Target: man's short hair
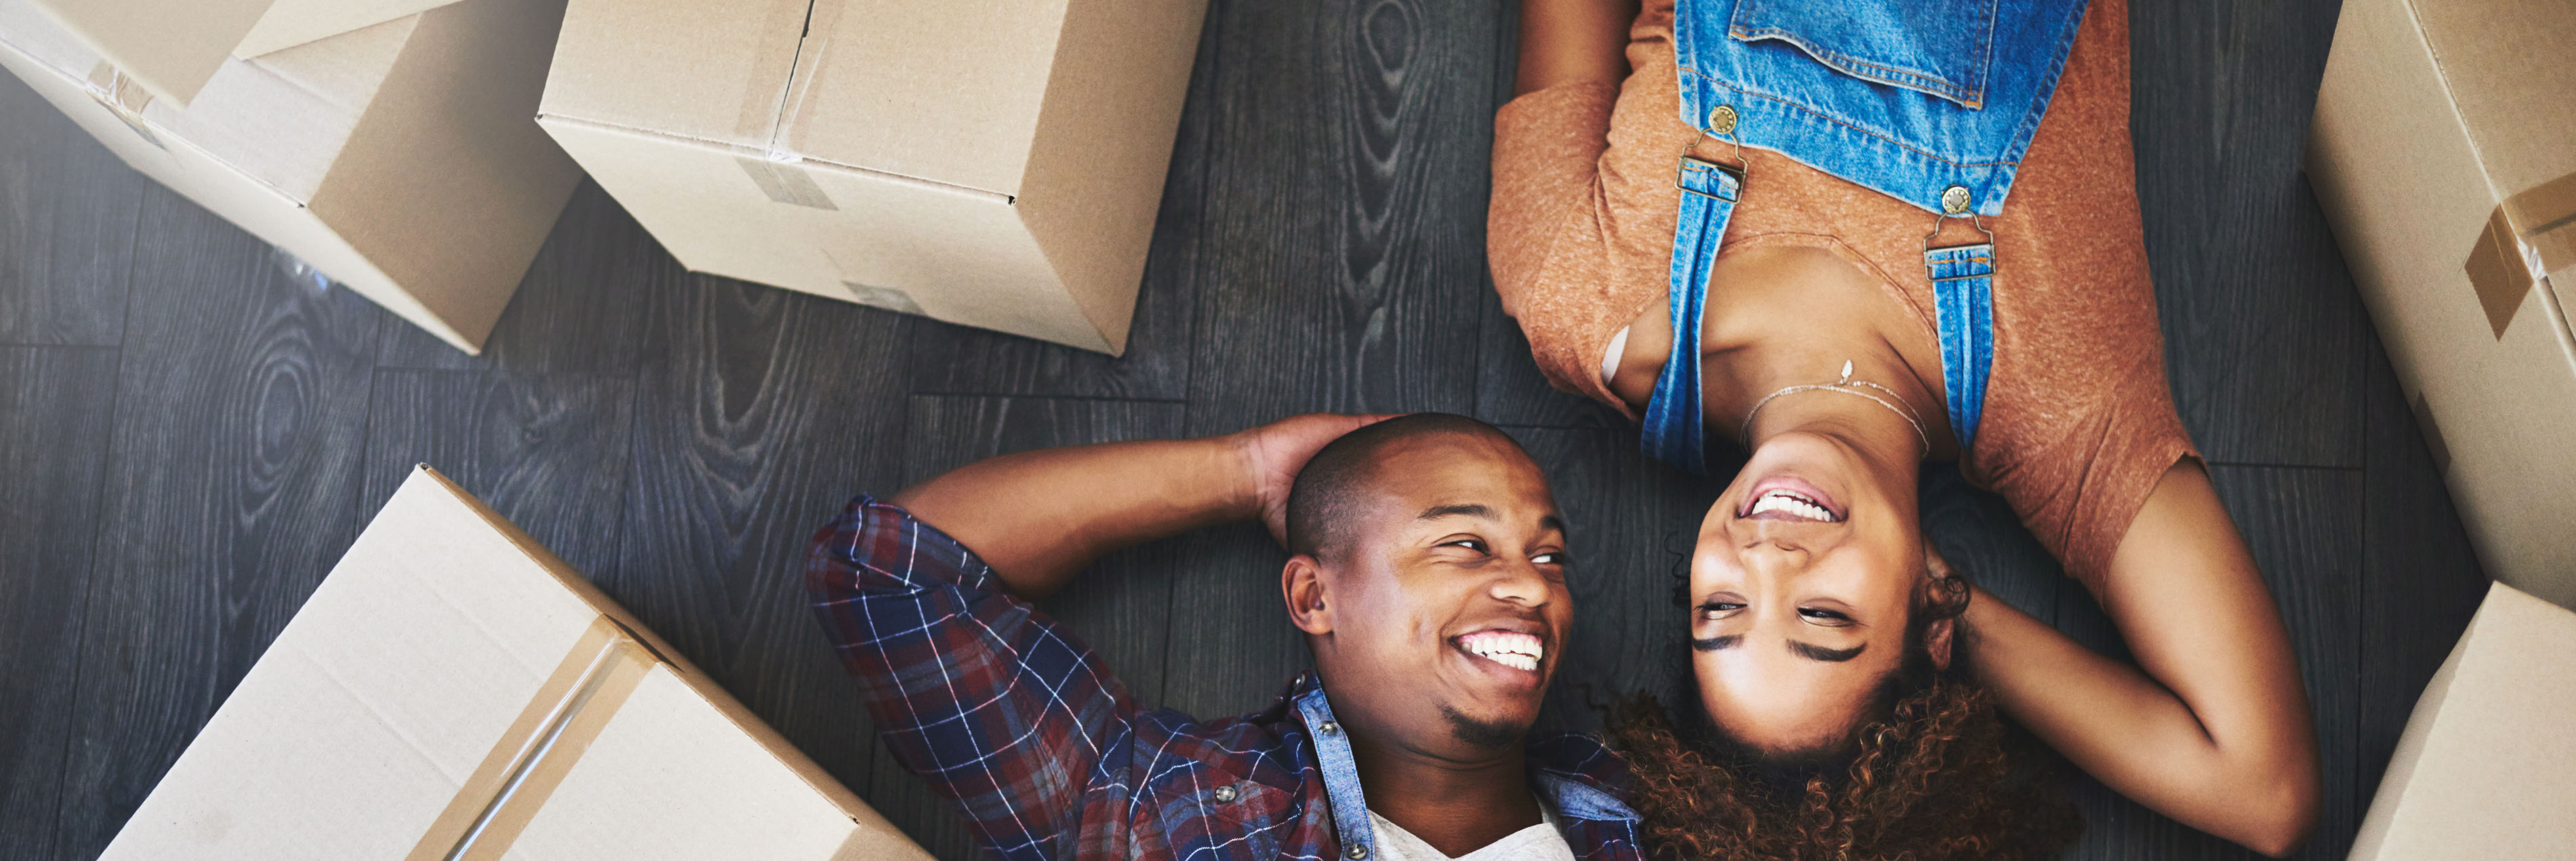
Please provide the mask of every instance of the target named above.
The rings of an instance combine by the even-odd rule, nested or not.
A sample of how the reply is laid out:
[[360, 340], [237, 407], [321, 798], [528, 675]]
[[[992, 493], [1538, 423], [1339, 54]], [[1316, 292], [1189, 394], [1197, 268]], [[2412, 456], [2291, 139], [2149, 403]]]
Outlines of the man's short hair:
[[1297, 473], [1286, 505], [1286, 540], [1289, 552], [1323, 559], [1328, 552], [1338, 554], [1351, 536], [1351, 519], [1375, 479], [1379, 454], [1393, 442], [1429, 435], [1454, 434], [1501, 440], [1519, 450], [1517, 442], [1495, 426], [1468, 416], [1436, 412], [1408, 414], [1370, 424], [1345, 434], [1322, 447]]

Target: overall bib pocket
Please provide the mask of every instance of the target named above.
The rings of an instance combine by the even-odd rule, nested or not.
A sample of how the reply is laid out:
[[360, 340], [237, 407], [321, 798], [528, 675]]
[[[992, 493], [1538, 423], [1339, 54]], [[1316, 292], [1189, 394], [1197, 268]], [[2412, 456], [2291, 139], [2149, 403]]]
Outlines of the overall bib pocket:
[[1739, 0], [1728, 23], [1728, 36], [1743, 42], [1777, 40], [1792, 45], [1819, 63], [1861, 80], [1927, 93], [1973, 110], [1985, 106], [1989, 68], [1993, 56], [1997, 0], [1841, 0], [1832, 3], [1809, 0]]

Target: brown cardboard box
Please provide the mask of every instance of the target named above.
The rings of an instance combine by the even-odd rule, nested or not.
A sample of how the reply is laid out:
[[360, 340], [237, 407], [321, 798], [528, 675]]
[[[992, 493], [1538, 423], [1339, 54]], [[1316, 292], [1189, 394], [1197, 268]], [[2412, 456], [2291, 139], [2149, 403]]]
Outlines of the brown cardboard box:
[[461, 349], [475, 353], [508, 302], [580, 177], [577, 168], [532, 121], [562, 8], [562, 0], [466, 0], [250, 59], [227, 58], [185, 107], [156, 97], [25, 0], [0, 0], [0, 65], [6, 66], [132, 166]]
[[2567, 306], [2576, 299], [2576, 4], [2560, 0], [2349, 0], [2344, 4], [2311, 129], [2305, 166], [2486, 569], [2498, 579], [2562, 606], [2576, 606], [2576, 386], [2576, 335], [2571, 335]]
[[455, 0], [29, 0], [153, 96], [185, 107], [230, 56], [254, 57], [420, 12]]
[[1206, 0], [1041, 0], [1029, 3], [939, 3], [926, 0], [576, 0], [570, 6], [539, 116], [543, 125], [597, 181], [689, 268], [1106, 352], [1123, 352]]
[[2570, 733], [2568, 718], [2576, 703], [2576, 614], [2496, 583], [2460, 641], [2420, 697], [2357, 836], [2351, 859], [2561, 859], [2576, 851], [2576, 733]]
[[563, 562], [425, 465], [402, 485], [185, 751], [103, 854], [102, 859], [618, 859], [622, 861], [729, 858], [832, 861], [927, 859], [926, 854]]

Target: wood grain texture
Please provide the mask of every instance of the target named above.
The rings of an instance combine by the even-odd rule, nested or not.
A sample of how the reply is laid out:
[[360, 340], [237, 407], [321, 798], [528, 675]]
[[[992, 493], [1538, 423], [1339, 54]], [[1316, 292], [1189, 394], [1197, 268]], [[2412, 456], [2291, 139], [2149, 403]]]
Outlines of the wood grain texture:
[[[1020, 397], [913, 396], [910, 400], [903, 459], [906, 487], [979, 460], [1014, 452], [1070, 445], [1178, 436], [1183, 417], [1178, 403]], [[1172, 582], [1192, 570], [1176, 542], [1163, 540], [1104, 557], [1064, 589], [1035, 605], [1097, 653], [1143, 708], [1159, 707], [1163, 699], [1165, 656]], [[870, 797], [882, 800], [877, 809], [940, 858], [968, 857], [978, 846], [953, 803], [924, 792], [920, 780], [889, 757], [877, 757], [868, 787]]]
[[321, 295], [290, 283], [271, 260], [268, 246], [171, 193], [155, 188], [146, 198], [132, 281], [136, 295], [119, 376], [99, 541], [89, 569], [74, 731], [63, 796], [58, 854], [94, 857], [353, 540], [373, 347], [387, 314], [344, 290]]
[[[2283, 613], [2313, 711], [2323, 764], [2323, 805], [2315, 837], [2292, 858], [2339, 859], [2346, 855], [2359, 820], [2355, 789], [2361, 602], [2363, 477], [2358, 470], [2221, 466], [2211, 468], [2212, 480], [2249, 547]], [[2077, 797], [2088, 824], [2073, 857], [2117, 859], [2254, 858], [2256, 854], [2175, 822], [2083, 780]], [[2175, 612], [2190, 612], [2187, 596], [2175, 596]]]
[[904, 382], [899, 373], [910, 318], [821, 297], [684, 272], [674, 264], [659, 264], [643, 284], [646, 319], [635, 401], [632, 461], [616, 565], [591, 577], [834, 776], [855, 789], [865, 787], [874, 738], [854, 683], [835, 661], [804, 598], [803, 563], [809, 537], [857, 492], [894, 486], [901, 480]]
[[1210, 129], [1208, 225], [1203, 240], [1210, 249], [1197, 279], [1199, 360], [1191, 378], [1191, 400], [1227, 405], [1193, 433], [1307, 410], [1470, 412], [1474, 405], [1478, 294], [1484, 290], [1483, 208], [1487, 197], [1491, 70], [1498, 48], [1491, 6], [1465, 0], [1342, 0], [1320, 4], [1222, 3], [1209, 22], [1221, 51], [1210, 97], [1226, 107]]
[[73, 724], [81, 622], [88, 590], [89, 558], [100, 523], [98, 506], [105, 467], [119, 354], [111, 348], [0, 347], [0, 653], [11, 657], [0, 668], [0, 776], [0, 859], [37, 859], [51, 856], [65, 756]]
[[2336, 18], [2334, 2], [2237, 3], [2195, 0], [2131, 3], [2132, 124], [2145, 242], [2156, 280], [2168, 372], [2183, 421], [2209, 459], [2216, 462], [2359, 467], [2364, 321], [2362, 308], [2314, 197], [2298, 174], [2301, 148]]
[[2469, 623], [2489, 587], [2439, 471], [2385, 354], [2373, 337], [2370, 351], [2365, 482], [2358, 734], [2356, 757], [2358, 802], [2365, 813], [2418, 698]]
[[419, 463], [436, 468], [582, 573], [593, 575], [614, 569], [621, 561], [620, 531], [631, 450], [633, 384], [623, 377], [573, 374], [516, 374], [495, 372], [378, 370], [374, 382], [359, 516], [371, 519]]
[[1209, 94], [1215, 83], [1218, 27], [1203, 28], [1135, 308], [1126, 353], [1116, 357], [1041, 341], [928, 320], [920, 321], [911, 366], [917, 392], [1004, 395], [1058, 395], [1166, 399], [1185, 398], [1196, 346], [1194, 317], [1205, 287], [1198, 279], [1206, 257], [1215, 252], [1203, 239], [1208, 200], [1206, 186], [1210, 123], [1225, 108]]
[[380, 367], [435, 369], [509, 368], [522, 371], [631, 373], [638, 359], [645, 293], [655, 272], [677, 266], [665, 250], [594, 182], [586, 178], [579, 184], [478, 356], [469, 355], [408, 322], [387, 326], [377, 359]]
[[0, 163], [0, 344], [115, 345], [123, 341], [129, 272], [143, 190], [151, 182], [133, 171], [13, 75], [0, 77]]

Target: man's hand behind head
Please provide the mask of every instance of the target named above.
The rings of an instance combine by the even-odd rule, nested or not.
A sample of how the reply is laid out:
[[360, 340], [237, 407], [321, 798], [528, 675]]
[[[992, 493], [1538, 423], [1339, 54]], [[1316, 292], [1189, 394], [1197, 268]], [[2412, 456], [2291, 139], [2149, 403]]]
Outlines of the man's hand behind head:
[[1287, 500], [1298, 472], [1319, 449], [1350, 431], [1393, 416], [1384, 414], [1360, 415], [1313, 413], [1298, 415], [1229, 435], [1244, 461], [1245, 474], [1249, 477], [1253, 505], [1273, 538], [1285, 544]]

